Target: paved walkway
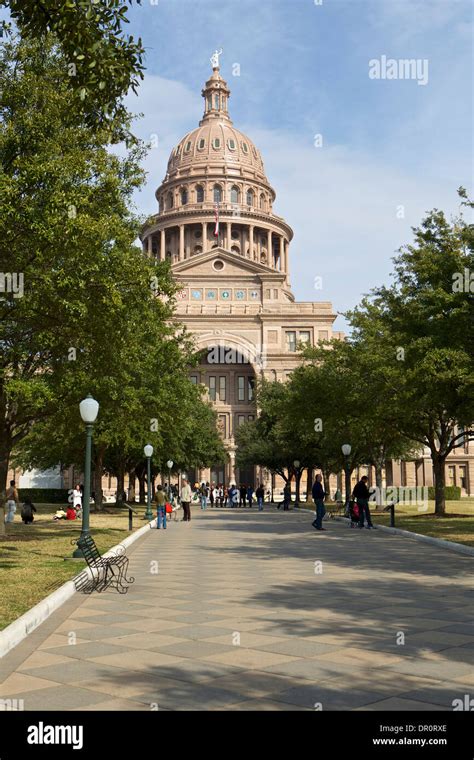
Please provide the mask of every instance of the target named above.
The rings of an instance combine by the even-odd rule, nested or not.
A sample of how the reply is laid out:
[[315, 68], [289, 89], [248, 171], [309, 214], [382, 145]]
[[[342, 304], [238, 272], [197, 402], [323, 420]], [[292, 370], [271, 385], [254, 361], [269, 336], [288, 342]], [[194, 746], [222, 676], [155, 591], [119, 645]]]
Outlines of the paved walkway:
[[472, 559], [380, 531], [353, 530], [335, 520], [328, 523], [328, 533], [314, 533], [311, 513], [245, 510], [209, 510], [203, 513], [195, 509], [192, 523], [172, 523], [166, 532], [153, 530], [131, 548], [131, 572], [137, 579], [125, 598], [112, 592], [87, 598], [78, 594], [2, 660], [0, 698], [24, 699], [25, 710], [151, 710], [315, 710], [361, 709], [366, 710], [444, 710], [474, 690], [474, 649]]

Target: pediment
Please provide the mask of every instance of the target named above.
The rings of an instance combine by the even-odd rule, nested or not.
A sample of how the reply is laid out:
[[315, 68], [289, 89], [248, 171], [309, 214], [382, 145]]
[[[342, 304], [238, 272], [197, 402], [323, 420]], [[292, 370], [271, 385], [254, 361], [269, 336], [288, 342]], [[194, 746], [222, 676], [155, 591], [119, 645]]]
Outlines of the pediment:
[[[190, 258], [173, 265], [172, 270], [173, 274], [177, 275], [196, 276], [222, 276], [223, 279], [228, 276], [251, 275], [277, 275], [282, 274], [263, 264], [253, 261], [242, 256], [228, 251], [220, 247], [217, 247], [208, 252], [195, 255]], [[220, 271], [214, 269], [213, 264], [216, 258], [224, 262], [224, 268]]]

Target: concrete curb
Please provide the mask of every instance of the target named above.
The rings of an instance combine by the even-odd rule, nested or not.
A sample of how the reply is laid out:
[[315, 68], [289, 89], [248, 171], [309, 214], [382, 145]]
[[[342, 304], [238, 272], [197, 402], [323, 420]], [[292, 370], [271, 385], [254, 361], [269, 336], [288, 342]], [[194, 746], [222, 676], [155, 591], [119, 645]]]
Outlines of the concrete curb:
[[[40, 625], [56, 610], [76, 593], [74, 581], [77, 575], [72, 580], [68, 581], [0, 632], [0, 660]], [[132, 544], [150, 530], [150, 524], [156, 527], [156, 518], [124, 539], [120, 545], [126, 548]], [[115, 546], [104, 554], [106, 558], [118, 547]]]
[[[400, 535], [414, 540], [433, 545], [439, 548], [448, 550], [469, 556], [474, 556], [474, 547], [472, 547], [438, 538], [412, 532], [397, 528], [392, 528], [387, 526], [377, 525], [377, 530], [380, 530], [394, 534]], [[348, 518], [342, 517], [335, 517], [336, 521], [349, 522]]]

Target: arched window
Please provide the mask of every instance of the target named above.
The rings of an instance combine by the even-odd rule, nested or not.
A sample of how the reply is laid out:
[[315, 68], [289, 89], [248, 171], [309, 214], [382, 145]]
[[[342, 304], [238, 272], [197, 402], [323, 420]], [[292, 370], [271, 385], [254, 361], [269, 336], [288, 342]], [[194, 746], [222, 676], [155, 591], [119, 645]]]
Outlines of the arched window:
[[208, 110], [211, 110], [212, 108], [212, 96], [208, 96], [208, 101], [207, 99], [208, 105]]
[[250, 188], [247, 192], [247, 205], [249, 206], [253, 206], [254, 202], [254, 194], [252, 190]]
[[214, 97], [214, 108], [217, 110], [219, 110], [219, 95], [216, 94]]
[[262, 194], [260, 196], [260, 209], [263, 210], [265, 209], [265, 196], [266, 195]]
[[169, 209], [173, 208], [174, 202], [173, 198], [173, 194], [170, 192], [167, 197], [167, 205], [168, 209]]
[[218, 185], [217, 184], [214, 188], [214, 203], [221, 203], [222, 201], [222, 188]]
[[199, 203], [203, 203], [204, 201], [204, 189], [202, 186], [198, 185], [196, 188], [196, 202]]
[[187, 205], [188, 201], [188, 190], [185, 188], [184, 187], [181, 191], [181, 204], [183, 205]]
[[238, 204], [240, 199], [240, 192], [238, 187], [234, 185], [231, 189], [231, 203]]
[[192, 142], [188, 140], [185, 146], [185, 153], [188, 153], [191, 149]]

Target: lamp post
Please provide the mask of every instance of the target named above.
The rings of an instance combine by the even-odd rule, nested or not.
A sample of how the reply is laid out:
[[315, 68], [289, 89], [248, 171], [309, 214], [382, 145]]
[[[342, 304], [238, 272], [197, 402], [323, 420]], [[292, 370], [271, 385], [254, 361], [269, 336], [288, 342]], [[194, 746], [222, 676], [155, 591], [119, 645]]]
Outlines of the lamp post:
[[[90, 495], [91, 473], [91, 461], [92, 439], [93, 426], [97, 418], [99, 409], [99, 404], [90, 394], [79, 404], [80, 414], [86, 428], [86, 446], [85, 459], [84, 482], [84, 490], [82, 510], [82, 517], [81, 538], [88, 536], [90, 532]], [[73, 554], [73, 558], [82, 559], [83, 555], [82, 551], [77, 547]]]
[[147, 508], [145, 514], [145, 519], [149, 521], [153, 520], [153, 514], [151, 508], [151, 458], [153, 454], [153, 445], [147, 444], [144, 448], [144, 453], [147, 460]]
[[295, 470], [295, 477], [296, 481], [295, 486], [296, 486], [295, 501], [295, 506], [299, 508], [300, 496], [300, 482], [299, 473], [300, 461], [296, 459], [293, 463]]
[[168, 500], [170, 503], [171, 499], [171, 470], [173, 466], [174, 462], [172, 460], [168, 460], [167, 462], [167, 466], [169, 471], [168, 484]]
[[349, 517], [349, 512], [350, 492], [351, 488], [350, 475], [350, 470], [349, 459], [351, 452], [351, 444], [344, 444], [341, 448], [344, 456], [345, 462], [345, 467], [344, 465], [345, 473], [345, 515]]

